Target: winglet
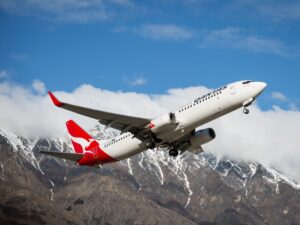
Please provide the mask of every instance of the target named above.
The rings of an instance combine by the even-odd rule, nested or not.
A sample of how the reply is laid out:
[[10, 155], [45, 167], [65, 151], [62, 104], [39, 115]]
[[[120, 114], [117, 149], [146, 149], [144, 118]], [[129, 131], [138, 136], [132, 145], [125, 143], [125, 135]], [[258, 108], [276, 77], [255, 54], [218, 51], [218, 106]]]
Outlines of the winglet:
[[56, 105], [58, 107], [60, 107], [64, 104], [58, 100], [52, 93], [53, 92], [48, 91], [48, 93], [51, 99], [55, 106]]

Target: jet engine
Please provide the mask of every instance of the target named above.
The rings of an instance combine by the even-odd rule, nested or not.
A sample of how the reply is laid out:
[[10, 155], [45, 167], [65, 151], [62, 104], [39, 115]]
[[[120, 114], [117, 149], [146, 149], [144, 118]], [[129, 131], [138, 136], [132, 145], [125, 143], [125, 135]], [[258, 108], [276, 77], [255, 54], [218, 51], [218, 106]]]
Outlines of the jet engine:
[[174, 113], [168, 113], [170, 114], [166, 114], [152, 121], [151, 122], [149, 126], [152, 132], [154, 133], [158, 133], [169, 130], [176, 127], [178, 123], [176, 120], [175, 115]]
[[208, 129], [199, 130], [194, 132], [191, 137], [190, 139], [190, 143], [192, 147], [193, 146], [197, 147], [201, 145], [205, 144], [213, 140], [216, 136], [215, 131], [211, 128], [206, 128]]

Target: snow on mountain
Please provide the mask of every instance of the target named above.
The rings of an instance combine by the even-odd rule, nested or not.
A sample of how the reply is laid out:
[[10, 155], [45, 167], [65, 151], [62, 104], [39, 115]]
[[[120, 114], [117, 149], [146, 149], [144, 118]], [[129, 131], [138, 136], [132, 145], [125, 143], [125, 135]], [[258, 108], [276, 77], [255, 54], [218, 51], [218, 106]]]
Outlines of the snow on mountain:
[[[300, 184], [277, 171], [273, 168], [267, 168], [252, 162], [235, 162], [225, 157], [219, 158], [209, 153], [203, 153], [196, 155], [189, 153], [185, 153], [175, 158], [170, 157], [165, 149], [150, 149], [142, 153], [129, 159], [119, 162], [119, 165], [127, 169], [130, 175], [135, 176], [135, 171], [137, 166], [144, 171], [150, 171], [154, 173], [159, 181], [160, 185], [164, 185], [166, 173], [170, 174], [177, 178], [182, 183], [188, 194], [185, 207], [187, 207], [193, 194], [193, 191], [190, 186], [190, 179], [189, 174], [192, 174], [194, 170], [204, 166], [208, 166], [218, 172], [225, 180], [230, 181], [228, 184], [235, 187], [246, 188], [248, 182], [257, 172], [260, 167], [263, 171], [263, 177], [267, 183], [268, 182], [276, 186], [276, 192], [279, 193], [279, 183], [283, 182], [289, 185], [295, 189], [300, 191]], [[12, 147], [13, 151], [19, 153], [38, 170], [43, 174], [44, 174], [40, 167], [40, 157], [36, 156], [40, 153], [35, 152], [34, 149], [43, 150], [72, 151], [72, 147], [68, 137], [67, 136], [60, 138], [43, 138], [43, 143], [41, 143], [41, 138], [24, 138], [6, 131], [0, 130], [0, 135], [3, 136]], [[112, 129], [106, 129], [102, 126], [97, 126], [89, 132], [98, 140], [102, 140], [116, 136], [118, 132]], [[54, 185], [53, 181], [49, 181], [53, 187]], [[3, 166], [1, 163], [1, 169]]]
[[[54, 158], [40, 154], [39, 151], [59, 151], [68, 152], [73, 151], [69, 137], [55, 138], [23, 138], [12, 133], [0, 130], [0, 148], [1, 152], [0, 165], [0, 181], [3, 193], [11, 193], [10, 195], [4, 194], [0, 200], [0, 207], [19, 209], [21, 214], [24, 207], [14, 200], [20, 198], [26, 202], [29, 212], [36, 207], [32, 202], [33, 197], [39, 205], [39, 209], [44, 208], [45, 222], [53, 216], [48, 210], [49, 204], [54, 206], [63, 217], [62, 219], [73, 220], [89, 218], [91, 223], [97, 223], [97, 218], [115, 212], [115, 208], [120, 207], [123, 213], [113, 214], [116, 222], [111, 224], [118, 224], [126, 218], [138, 218], [138, 221], [145, 221], [145, 217], [138, 213], [143, 204], [147, 205], [144, 212], [150, 213], [156, 206], [155, 215], [167, 209], [164, 213], [173, 216], [160, 218], [169, 218], [164, 224], [175, 224], [169, 220], [183, 219], [184, 224], [233, 224], [297, 224], [300, 219], [297, 215], [300, 185], [296, 182], [272, 168], [267, 168], [255, 162], [234, 161], [226, 157], [219, 158], [206, 152], [197, 155], [187, 152], [175, 158], [170, 157], [166, 149], [150, 149], [128, 159], [115, 163], [101, 166], [98, 168], [78, 167], [71, 162]], [[99, 140], [111, 138], [119, 134], [114, 129], [105, 129], [101, 126], [97, 126], [89, 132]], [[109, 202], [109, 207], [105, 206], [101, 211], [97, 211], [103, 201]], [[129, 214], [128, 208], [136, 207], [131, 212], [138, 212], [133, 215]], [[9, 214], [5, 217], [13, 221], [15, 217]], [[79, 209], [82, 204], [90, 210]], [[32, 220], [42, 217], [39, 213]], [[19, 223], [28, 223], [28, 220], [24, 220]], [[271, 205], [276, 205], [276, 209], [272, 209]], [[111, 216], [105, 220], [111, 222]], [[130, 221], [121, 224], [133, 224]], [[282, 216], [287, 216], [283, 221]], [[117, 201], [122, 201], [121, 205]]]

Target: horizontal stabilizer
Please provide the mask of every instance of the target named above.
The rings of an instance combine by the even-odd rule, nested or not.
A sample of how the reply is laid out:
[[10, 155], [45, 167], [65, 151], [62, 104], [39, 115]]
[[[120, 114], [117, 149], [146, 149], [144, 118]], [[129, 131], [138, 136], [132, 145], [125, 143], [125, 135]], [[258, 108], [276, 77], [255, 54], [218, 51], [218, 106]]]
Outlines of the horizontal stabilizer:
[[40, 153], [56, 157], [69, 160], [73, 161], [77, 161], [81, 159], [84, 155], [85, 154], [70, 153], [58, 152], [44, 151], [40, 151]]

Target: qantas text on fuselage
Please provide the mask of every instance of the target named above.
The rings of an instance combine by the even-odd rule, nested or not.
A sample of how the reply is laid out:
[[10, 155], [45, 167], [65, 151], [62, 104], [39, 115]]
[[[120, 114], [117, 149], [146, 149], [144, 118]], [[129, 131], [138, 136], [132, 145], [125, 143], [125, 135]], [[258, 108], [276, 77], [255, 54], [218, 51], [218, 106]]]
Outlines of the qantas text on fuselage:
[[50, 91], [49, 94], [54, 104], [59, 107], [70, 111], [96, 119], [107, 128], [111, 127], [120, 131], [120, 135], [114, 138], [106, 140], [96, 140], [75, 123], [74, 121], [70, 120], [66, 122], [67, 129], [71, 136], [71, 140], [75, 153], [41, 151], [41, 153], [65, 159], [76, 161], [78, 165], [94, 166], [100, 164], [109, 163], [125, 159], [146, 150], [150, 148], [166, 148], [169, 152], [170, 156], [174, 157], [187, 151], [198, 153], [203, 151], [202, 146], [215, 138], [216, 134], [212, 128], [198, 129], [201, 126], [215, 119], [240, 108], [243, 108], [243, 113], [248, 114], [249, 110], [248, 108], [263, 91], [267, 87], [266, 83], [247, 80], [233, 83], [226, 85], [200, 97], [189, 103], [173, 111], [153, 119], [129, 116], [87, 108], [59, 101]]

